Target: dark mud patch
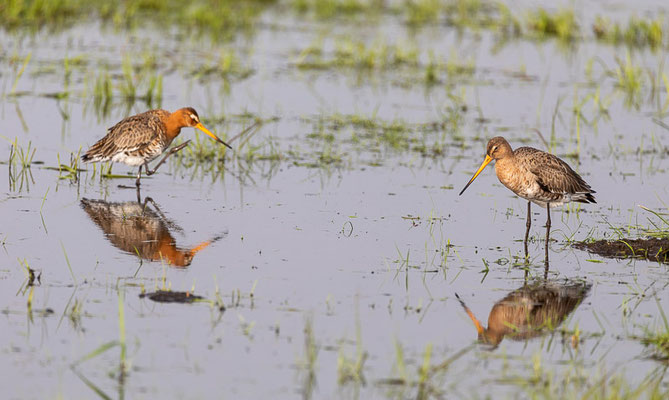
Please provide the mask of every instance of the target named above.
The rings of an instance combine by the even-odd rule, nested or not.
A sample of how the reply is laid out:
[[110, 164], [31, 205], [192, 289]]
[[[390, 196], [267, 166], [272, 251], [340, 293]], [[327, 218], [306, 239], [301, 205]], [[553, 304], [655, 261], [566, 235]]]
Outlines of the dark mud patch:
[[181, 304], [203, 301], [204, 299], [203, 297], [187, 292], [164, 291], [160, 290], [155, 292], [143, 293], [138, 296], [141, 298], [148, 298], [153, 301], [164, 303], [183, 303]]
[[585, 250], [604, 257], [615, 258], [629, 258], [631, 257], [652, 260], [664, 263], [669, 263], [669, 238], [650, 238], [646, 239], [622, 239], [614, 241], [609, 241], [603, 240], [592, 242], [577, 242], [572, 246], [578, 249]]

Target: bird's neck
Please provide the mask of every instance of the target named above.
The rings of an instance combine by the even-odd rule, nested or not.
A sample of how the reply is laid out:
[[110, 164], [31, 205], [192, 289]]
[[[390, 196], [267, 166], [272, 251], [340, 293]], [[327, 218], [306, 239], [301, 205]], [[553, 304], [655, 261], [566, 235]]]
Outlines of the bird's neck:
[[177, 113], [172, 113], [167, 119], [165, 123], [166, 130], [165, 131], [168, 141], [171, 142], [175, 137], [179, 135], [181, 130], [184, 126], [182, 120], [181, 115]]

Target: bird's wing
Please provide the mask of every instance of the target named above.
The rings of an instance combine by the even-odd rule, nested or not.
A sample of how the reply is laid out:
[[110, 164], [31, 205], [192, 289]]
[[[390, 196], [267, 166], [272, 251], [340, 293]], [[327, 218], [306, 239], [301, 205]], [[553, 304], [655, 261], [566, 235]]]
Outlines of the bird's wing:
[[[521, 156], [530, 172], [536, 176], [537, 182], [543, 190], [552, 193], [574, 194], [581, 193], [589, 193], [593, 192], [591, 188], [568, 164], [552, 154], [540, 151], [535, 149], [525, 147], [516, 150], [516, 156]], [[522, 157], [528, 155], [533, 152], [532, 157]]]
[[158, 137], [160, 132], [164, 129], [160, 120], [158, 117], [148, 113], [138, 114], [122, 120], [108, 130], [107, 138], [108, 145], [118, 150], [123, 151], [131, 152], [139, 150], [147, 146], [151, 143]]

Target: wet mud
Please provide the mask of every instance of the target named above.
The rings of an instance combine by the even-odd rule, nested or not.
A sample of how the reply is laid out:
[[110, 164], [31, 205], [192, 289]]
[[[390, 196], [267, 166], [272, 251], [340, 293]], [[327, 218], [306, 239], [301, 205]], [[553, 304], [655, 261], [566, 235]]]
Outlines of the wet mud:
[[179, 303], [183, 304], [190, 303], [194, 303], [205, 299], [201, 296], [195, 295], [189, 292], [167, 291], [159, 290], [159, 291], [147, 293], [143, 293], [138, 296], [141, 298], [148, 298], [153, 301], [163, 303]]
[[578, 242], [573, 245], [575, 248], [587, 251], [604, 257], [613, 258], [631, 258], [631, 257], [651, 260], [669, 264], [669, 238], [629, 239], [625, 238], [614, 241], [600, 240], [592, 242]]

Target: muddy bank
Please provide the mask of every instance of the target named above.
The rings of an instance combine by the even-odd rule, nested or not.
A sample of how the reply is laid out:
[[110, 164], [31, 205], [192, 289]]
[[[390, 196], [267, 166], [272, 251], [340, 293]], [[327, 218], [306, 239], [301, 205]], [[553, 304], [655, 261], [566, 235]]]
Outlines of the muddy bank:
[[601, 240], [593, 242], [578, 242], [573, 245], [576, 248], [590, 252], [604, 257], [615, 258], [624, 258], [633, 257], [657, 261], [664, 263], [669, 263], [669, 238], [629, 239], [623, 239], [612, 241]]
[[148, 293], [143, 293], [139, 295], [140, 299], [146, 297], [153, 301], [165, 303], [191, 303], [203, 300], [204, 298], [200, 296], [193, 294], [189, 292], [183, 292], [167, 291], [159, 290], [159, 291]]

